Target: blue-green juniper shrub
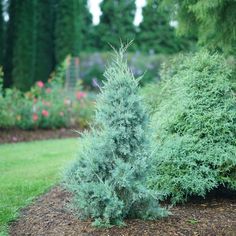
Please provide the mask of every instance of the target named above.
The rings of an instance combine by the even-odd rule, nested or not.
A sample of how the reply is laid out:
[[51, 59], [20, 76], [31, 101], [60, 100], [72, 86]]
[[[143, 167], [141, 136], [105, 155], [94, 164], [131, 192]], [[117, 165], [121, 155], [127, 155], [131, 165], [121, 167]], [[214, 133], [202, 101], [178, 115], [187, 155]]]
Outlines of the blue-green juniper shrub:
[[101, 227], [108, 227], [114, 225], [124, 225], [124, 218], [131, 218], [154, 219], [168, 215], [167, 210], [160, 207], [158, 202], [159, 196], [155, 191], [147, 189], [147, 175], [150, 169], [150, 161], [152, 154], [150, 135], [148, 125], [149, 120], [141, 98], [138, 93], [138, 80], [134, 78], [127, 65], [124, 55], [125, 48], [121, 48], [115, 55], [114, 59], [104, 74], [107, 80], [105, 81], [98, 99], [94, 127], [89, 133], [83, 133], [77, 159], [66, 172], [65, 179], [65, 186], [74, 194], [73, 206], [81, 218], [93, 218], [93, 225]]

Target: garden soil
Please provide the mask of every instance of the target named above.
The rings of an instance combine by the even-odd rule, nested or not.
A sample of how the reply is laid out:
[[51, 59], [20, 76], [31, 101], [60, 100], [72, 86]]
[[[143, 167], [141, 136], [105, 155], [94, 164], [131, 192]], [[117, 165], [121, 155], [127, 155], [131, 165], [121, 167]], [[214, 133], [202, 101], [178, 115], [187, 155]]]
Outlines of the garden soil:
[[236, 236], [236, 195], [232, 195], [227, 197], [217, 197], [211, 196], [206, 199], [197, 199], [184, 205], [179, 205], [171, 208], [172, 215], [166, 218], [159, 220], [152, 221], [130, 220], [126, 221], [127, 226], [122, 228], [114, 227], [107, 229], [99, 229], [91, 227], [91, 221], [81, 221], [70, 211], [68, 206], [71, 199], [71, 195], [59, 186], [56, 186], [47, 193], [36, 200], [34, 204], [22, 210], [19, 219], [11, 224], [10, 229], [10, 235], [15, 236], [49, 236], [53, 235], [58, 236], [154, 236], [158, 235], [163, 236], [191, 235], [214, 236], [219, 235], [232, 236]]
[[60, 129], [51, 129], [47, 130], [47, 129], [27, 130], [13, 129], [5, 130], [1, 130], [0, 128], [0, 144], [3, 143], [12, 143], [23, 142], [39, 140], [52, 139], [56, 139], [74, 137], [78, 137], [78, 133], [75, 132], [75, 130], [80, 130], [81, 132], [81, 129], [76, 128], [64, 129], [66, 128], [62, 128]]

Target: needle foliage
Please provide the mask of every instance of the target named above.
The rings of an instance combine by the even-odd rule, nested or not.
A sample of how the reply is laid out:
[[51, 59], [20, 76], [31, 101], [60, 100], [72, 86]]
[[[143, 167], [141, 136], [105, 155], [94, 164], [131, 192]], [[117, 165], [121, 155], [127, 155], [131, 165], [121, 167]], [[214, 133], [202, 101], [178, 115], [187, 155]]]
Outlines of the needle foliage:
[[157, 146], [154, 169], [156, 174], [152, 176], [150, 183], [155, 190], [162, 190], [168, 198], [170, 196], [173, 202], [179, 202], [184, 201], [191, 195], [205, 196], [207, 192], [223, 184], [230, 189], [236, 189], [236, 106], [235, 95], [232, 90], [230, 80], [232, 74], [231, 70], [221, 55], [216, 54], [210, 55], [207, 51], [200, 52], [193, 56], [189, 56], [182, 60], [178, 65], [178, 70], [174, 69], [168, 74], [173, 76], [163, 88], [168, 92], [169, 96], [162, 100], [158, 107], [153, 119], [153, 124], [156, 128], [156, 134], [155, 138]]
[[147, 173], [150, 168], [151, 149], [147, 113], [142, 103], [142, 99], [138, 94], [138, 80], [134, 78], [127, 65], [124, 55], [125, 48], [122, 48], [116, 55], [112, 63], [106, 70], [104, 75], [107, 79], [102, 89], [97, 102], [97, 110], [95, 118], [95, 125], [101, 127], [98, 129], [94, 129], [88, 134], [83, 135], [82, 142], [77, 159], [66, 173], [65, 180], [65, 184], [68, 189], [74, 193], [74, 207], [82, 218], [92, 218], [95, 226], [106, 227], [113, 225], [122, 225], [125, 218], [132, 218], [153, 219], [167, 215], [166, 210], [159, 207], [156, 193], [146, 188]]

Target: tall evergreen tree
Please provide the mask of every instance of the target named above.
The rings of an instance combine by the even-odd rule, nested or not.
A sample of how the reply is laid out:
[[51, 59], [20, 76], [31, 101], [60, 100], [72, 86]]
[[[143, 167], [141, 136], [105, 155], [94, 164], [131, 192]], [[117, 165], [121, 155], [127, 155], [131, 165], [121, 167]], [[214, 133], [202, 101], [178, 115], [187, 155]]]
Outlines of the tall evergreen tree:
[[5, 46], [4, 63], [4, 87], [8, 87], [12, 85], [13, 81], [12, 77], [13, 65], [13, 55], [14, 47], [16, 40], [17, 32], [16, 32], [18, 21], [19, 23], [20, 15], [20, 7], [23, 1], [19, 0], [9, 0], [8, 5], [8, 11], [9, 19], [6, 25], [6, 42]]
[[88, 1], [86, 0], [79, 0], [79, 12], [80, 22], [79, 26], [80, 26], [79, 32], [79, 36], [80, 40], [79, 39], [80, 46], [79, 51], [86, 51], [90, 50], [95, 47], [94, 38], [93, 40], [94, 27], [92, 21], [92, 15], [89, 10], [88, 5]]
[[2, 0], [0, 0], [0, 66], [1, 66], [3, 62], [4, 46], [3, 47], [4, 43], [4, 27], [3, 12], [3, 7]]
[[100, 37], [100, 48], [105, 49], [110, 49], [109, 43], [115, 47], [119, 47], [121, 41], [129, 41], [135, 39], [135, 27], [133, 23], [136, 9], [135, 0], [112, 0], [114, 1], [106, 0], [102, 0], [104, 1], [100, 4], [102, 13], [99, 26], [97, 27], [99, 38], [97, 38], [98, 41]]
[[209, 46], [211, 48], [216, 49], [218, 48], [228, 53], [232, 52], [236, 53], [236, 1], [234, 0], [221, 1], [203, 0], [162, 0], [164, 5], [166, 4], [171, 10], [172, 8], [173, 13], [177, 13], [177, 18], [179, 23], [178, 32], [185, 35], [196, 35], [198, 38], [200, 44]]
[[36, 48], [37, 29], [36, 24], [37, 26], [36, 8], [37, 4], [37, 0], [25, 0], [20, 2], [19, 16], [16, 29], [16, 38], [13, 47], [14, 52], [13, 53], [13, 71], [12, 75], [13, 77], [14, 85], [20, 89], [25, 90], [29, 88], [33, 84], [34, 80], [35, 70]]
[[[11, 68], [12, 66], [12, 77], [14, 81], [14, 85], [19, 88], [25, 90], [29, 89], [29, 87], [33, 85], [35, 81], [39, 80], [46, 81], [54, 67], [54, 44], [53, 34], [54, 18], [54, 0], [44, 1], [34, 0], [30, 1], [30, 0], [23, 1], [11, 0], [9, 10], [10, 16], [7, 39], [9, 38], [6, 55], [7, 61], [11, 62], [8, 53], [13, 56], [13, 62], [11, 66], [5, 67], [9, 74], [6, 78], [11, 77]], [[17, 20], [13, 20], [15, 16]]]
[[180, 40], [176, 36], [174, 28], [170, 26], [170, 12], [166, 9], [161, 9], [159, 6], [160, 0], [149, 0], [146, 5], [143, 9], [143, 20], [139, 26], [138, 41], [139, 48], [145, 51], [152, 50], [156, 53], [172, 53], [176, 52], [180, 50]]
[[48, 0], [46, 1], [37, 1], [36, 21], [36, 25], [37, 37], [35, 38], [36, 42], [35, 68], [34, 81], [43, 80], [41, 81], [46, 81], [54, 68], [55, 64], [54, 51], [54, 37], [53, 32], [55, 13], [55, 0]]
[[5, 57], [5, 63], [4, 70], [6, 74], [5, 86], [10, 86], [13, 78], [15, 86], [26, 91], [36, 80], [46, 80], [51, 72], [54, 68], [56, 63], [60, 63], [68, 55], [77, 56], [80, 49], [89, 47], [89, 35], [88, 26], [92, 24], [91, 14], [89, 13], [86, 0], [72, 0], [68, 1], [62, 0], [51, 0], [45, 1], [33, 0], [31, 1], [9, 0], [9, 14], [10, 18], [7, 27], [7, 45]]
[[78, 56], [81, 40], [79, 36], [80, 28], [81, 28], [80, 23], [80, 19], [81, 17], [79, 13], [80, 12], [79, 8], [81, 0], [58, 0], [56, 6], [56, 11], [55, 34], [54, 36], [55, 40], [55, 51], [56, 63], [61, 63], [69, 53], [73, 56]]

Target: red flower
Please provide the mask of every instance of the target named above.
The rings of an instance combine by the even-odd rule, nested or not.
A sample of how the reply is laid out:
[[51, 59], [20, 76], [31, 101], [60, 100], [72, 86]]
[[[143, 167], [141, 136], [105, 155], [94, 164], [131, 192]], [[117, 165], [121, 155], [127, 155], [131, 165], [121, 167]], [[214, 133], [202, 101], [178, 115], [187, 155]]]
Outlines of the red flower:
[[49, 116], [49, 112], [48, 111], [44, 109], [43, 111], [42, 109], [42, 114], [43, 116], [48, 117]]
[[36, 122], [38, 120], [38, 116], [35, 112], [33, 115], [33, 121]]
[[80, 91], [76, 93], [76, 98], [79, 100], [83, 98], [87, 95], [85, 92], [80, 92]]
[[43, 88], [44, 87], [44, 83], [42, 81], [38, 81], [37, 84], [37, 85], [39, 88]]

